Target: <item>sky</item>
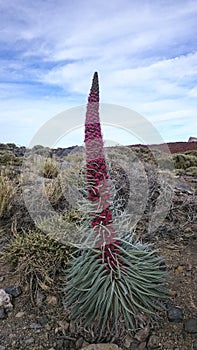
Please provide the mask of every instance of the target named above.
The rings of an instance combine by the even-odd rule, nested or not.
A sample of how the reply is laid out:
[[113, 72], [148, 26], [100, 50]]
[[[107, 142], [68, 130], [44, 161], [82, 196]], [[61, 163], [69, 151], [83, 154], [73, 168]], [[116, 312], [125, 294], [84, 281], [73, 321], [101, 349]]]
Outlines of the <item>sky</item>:
[[[110, 0], [36, 0], [32, 1], [20, 0], [0, 0], [0, 142], [13, 142], [19, 145], [29, 146], [40, 129], [47, 131], [49, 121], [64, 111], [86, 104], [92, 78], [94, 71], [98, 71], [100, 84], [100, 99], [102, 103], [122, 106], [138, 113], [154, 128], [165, 142], [174, 141], [187, 141], [190, 136], [197, 137], [197, 2], [190, 0]], [[105, 125], [105, 116], [102, 121], [104, 140], [110, 139], [115, 144], [146, 143], [146, 137], [140, 139], [134, 130], [121, 128], [124, 114], [120, 116], [119, 124]], [[76, 120], [73, 129], [62, 133], [54, 144], [64, 146], [81, 145], [83, 141], [83, 127], [84, 115], [81, 115], [81, 124]], [[69, 125], [66, 118], [74, 118], [74, 114], [66, 113], [65, 124]]]

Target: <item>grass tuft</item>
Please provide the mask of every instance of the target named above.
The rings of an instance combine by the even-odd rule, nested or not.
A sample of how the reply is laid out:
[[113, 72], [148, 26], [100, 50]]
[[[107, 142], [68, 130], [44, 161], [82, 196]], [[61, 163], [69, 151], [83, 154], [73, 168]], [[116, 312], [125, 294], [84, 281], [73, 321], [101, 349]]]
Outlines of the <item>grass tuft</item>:
[[9, 216], [10, 213], [12, 208], [13, 202], [14, 197], [16, 192], [16, 185], [10, 180], [8, 176], [1, 173], [0, 178], [0, 218], [6, 217]]
[[45, 291], [55, 290], [57, 288], [56, 283], [57, 282], [56, 277], [58, 273], [63, 268], [65, 263], [69, 260], [69, 256], [73, 249], [67, 246], [62, 245], [52, 238], [38, 230], [37, 231], [25, 232], [21, 235], [17, 235], [15, 239], [10, 244], [4, 254], [4, 258], [15, 268], [19, 276], [19, 280], [21, 284], [29, 284], [30, 294], [33, 301], [39, 287]]
[[59, 167], [58, 163], [54, 160], [50, 158], [49, 158], [44, 162], [43, 167], [41, 170], [41, 175], [42, 175], [46, 178], [53, 179], [57, 177], [59, 173]]

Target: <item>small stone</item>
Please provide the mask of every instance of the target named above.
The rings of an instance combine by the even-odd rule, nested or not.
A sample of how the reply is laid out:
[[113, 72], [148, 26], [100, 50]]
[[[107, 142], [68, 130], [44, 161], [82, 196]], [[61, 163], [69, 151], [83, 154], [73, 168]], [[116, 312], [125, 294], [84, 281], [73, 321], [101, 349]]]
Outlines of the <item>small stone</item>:
[[7, 293], [13, 296], [13, 297], [17, 297], [21, 295], [22, 293], [22, 289], [19, 285], [18, 287], [13, 286], [9, 286], [11, 287], [7, 287], [4, 289], [6, 293]]
[[15, 315], [16, 318], [20, 318], [24, 316], [25, 314], [25, 312], [21, 311], [19, 312]]
[[46, 324], [45, 327], [46, 330], [49, 331], [51, 330], [51, 326], [48, 324]]
[[59, 339], [57, 342], [56, 350], [64, 350], [64, 339]]
[[34, 339], [35, 338], [31, 337], [29, 338], [24, 341], [26, 345], [30, 345], [34, 343]]
[[15, 334], [11, 333], [9, 333], [9, 338], [11, 339], [15, 338]]
[[148, 348], [148, 349], [152, 350], [153, 349], [157, 349], [159, 346], [159, 341], [160, 343], [159, 337], [155, 335], [151, 335], [149, 339], [147, 344]]
[[99, 344], [91, 344], [86, 347], [80, 350], [120, 350], [122, 349], [115, 344], [111, 343], [101, 343]]
[[137, 350], [143, 350], [147, 349], [146, 346], [146, 342], [141, 342], [143, 343], [140, 343], [136, 349]]
[[59, 328], [59, 332], [60, 330], [65, 336], [65, 332], [69, 329], [69, 325], [71, 325], [66, 321], [58, 321]]
[[169, 305], [167, 311], [167, 316], [169, 321], [172, 322], [176, 322], [178, 323], [183, 321], [183, 312], [181, 308], [180, 307], [176, 307], [172, 305]]
[[48, 319], [47, 316], [42, 316], [38, 318], [38, 324], [39, 322], [42, 326], [47, 324], [48, 323]]
[[25, 284], [27, 285], [24, 285], [23, 289], [25, 293], [29, 292], [29, 288], [30, 290], [29, 285], [30, 284]]
[[188, 333], [197, 333], [197, 318], [191, 318], [186, 320], [185, 319], [184, 326], [184, 330]]
[[177, 291], [171, 290], [169, 290], [169, 297], [173, 298], [177, 296]]
[[83, 340], [83, 338], [81, 337], [78, 339], [77, 340], [75, 344], [76, 349], [79, 350], [82, 348]]
[[188, 271], [192, 271], [192, 265], [190, 264], [189, 263], [186, 267], [187, 272]]
[[4, 308], [0, 307], [0, 319], [4, 319], [8, 316], [7, 315]]
[[1, 345], [0, 346], [0, 350], [6, 350], [6, 347]]
[[137, 341], [133, 341], [130, 345], [130, 350], [136, 350], [138, 348], [139, 344], [139, 342]]
[[124, 341], [124, 345], [126, 348], [130, 348], [131, 343], [133, 340], [133, 339], [129, 334], [125, 337]]
[[48, 295], [46, 299], [47, 303], [51, 305], [57, 305], [58, 301], [57, 297], [52, 295]]
[[4, 276], [0, 276], [0, 282], [3, 282], [4, 278]]
[[69, 349], [73, 350], [76, 348], [73, 348], [71, 344], [72, 344], [70, 340], [66, 339], [64, 341], [64, 350], [67, 349], [65, 350]]
[[6, 293], [4, 289], [0, 289], [0, 307], [5, 309], [7, 312], [12, 310], [13, 308], [13, 306], [11, 302], [11, 297], [7, 292]]
[[86, 348], [89, 344], [90, 345], [87, 341], [84, 340], [82, 345], [82, 349]]
[[41, 324], [37, 323], [32, 323], [30, 326], [31, 329], [38, 329], [42, 328]]
[[182, 267], [181, 265], [177, 267], [175, 271], [176, 274], [180, 274], [183, 273], [184, 270], [183, 265]]
[[59, 327], [56, 327], [54, 331], [54, 332], [56, 335], [59, 331], [60, 330]]
[[197, 350], [197, 340], [195, 341], [194, 341], [192, 345], [193, 347], [192, 348], [193, 350]]
[[142, 342], [146, 340], [150, 332], [150, 328], [148, 324], [147, 326], [137, 332], [134, 337], [136, 339], [140, 342]]

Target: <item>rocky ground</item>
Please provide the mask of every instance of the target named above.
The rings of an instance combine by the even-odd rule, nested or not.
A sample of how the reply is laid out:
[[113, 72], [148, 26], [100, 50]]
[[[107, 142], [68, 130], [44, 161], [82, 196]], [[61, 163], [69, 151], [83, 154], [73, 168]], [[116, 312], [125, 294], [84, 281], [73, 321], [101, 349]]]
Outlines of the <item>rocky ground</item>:
[[[165, 305], [165, 309], [157, 322], [150, 321], [143, 315], [138, 315], [139, 321], [139, 328], [135, 334], [131, 335], [120, 329], [119, 334], [110, 335], [110, 331], [105, 339], [100, 340], [96, 332], [92, 329], [86, 329], [70, 320], [67, 311], [63, 307], [60, 293], [50, 293], [40, 289], [33, 304], [29, 294], [29, 284], [19, 285], [18, 276], [15, 270], [4, 260], [0, 260], [0, 289], [5, 291], [13, 307], [6, 309], [5, 305], [0, 306], [0, 350], [14, 349], [23, 350], [65, 350], [97, 350], [149, 350], [153, 349], [164, 350], [197, 350], [197, 225], [196, 221], [197, 203], [197, 179], [193, 177], [176, 178], [175, 194], [172, 207], [165, 220], [153, 236], [147, 238], [146, 229], [146, 215], [137, 229], [137, 234], [145, 241], [151, 241], [164, 257], [168, 273], [169, 285], [169, 297]], [[1, 220], [0, 231], [0, 251], [3, 251], [10, 238], [10, 227], [5, 220]], [[27, 226], [30, 221], [26, 216]], [[20, 202], [18, 208], [22, 210]], [[25, 221], [25, 215], [23, 211], [23, 218]]]
[[[196, 255], [197, 247], [197, 240], [185, 242], [184, 240], [177, 242], [167, 241], [159, 243], [161, 252], [164, 256], [169, 273], [170, 287], [170, 293], [169, 300], [166, 306], [166, 310], [161, 316], [161, 320], [156, 324], [149, 325], [148, 320], [143, 321], [140, 329], [133, 337], [127, 334], [123, 334], [121, 338], [114, 336], [113, 339], [107, 339], [107, 343], [117, 344], [121, 349], [133, 349], [144, 350], [142, 349], [182, 350], [197, 349], [197, 259]], [[79, 329], [74, 323], [70, 321], [58, 295], [47, 295], [41, 291], [38, 295], [37, 305], [32, 305], [28, 293], [27, 286], [23, 286], [22, 293], [13, 293], [13, 287], [10, 291], [8, 287], [17, 285], [16, 277], [11, 270], [10, 272], [7, 265], [3, 263], [0, 274], [1, 288], [5, 288], [8, 292], [15, 295], [12, 299], [13, 309], [5, 314], [0, 308], [0, 349], [33, 349], [37, 350], [42, 349], [51, 350], [85, 349], [89, 343], [94, 342], [94, 335], [90, 341], [91, 336], [83, 330]], [[109, 345], [106, 345], [105, 350], [110, 350]]]

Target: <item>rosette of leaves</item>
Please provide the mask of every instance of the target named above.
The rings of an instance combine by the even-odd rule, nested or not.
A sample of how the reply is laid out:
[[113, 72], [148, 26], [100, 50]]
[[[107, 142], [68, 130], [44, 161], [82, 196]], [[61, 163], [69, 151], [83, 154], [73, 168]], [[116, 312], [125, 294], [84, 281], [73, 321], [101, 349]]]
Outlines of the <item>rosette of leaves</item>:
[[70, 265], [67, 271], [67, 282], [64, 291], [66, 297], [65, 306], [71, 308], [71, 319], [82, 319], [84, 326], [87, 326], [96, 321], [102, 333], [107, 324], [112, 325], [116, 328], [120, 319], [124, 319], [126, 328], [132, 331], [136, 328], [136, 316], [140, 313], [146, 313], [155, 316], [157, 310], [162, 308], [161, 300], [166, 297], [166, 273], [162, 270], [161, 265], [163, 259], [157, 255], [155, 250], [151, 250], [149, 245], [142, 244], [138, 242], [132, 243], [121, 240], [118, 245], [115, 243], [111, 246], [104, 245], [102, 249], [98, 248], [93, 249], [84, 249], [76, 254], [74, 258], [70, 261]]

